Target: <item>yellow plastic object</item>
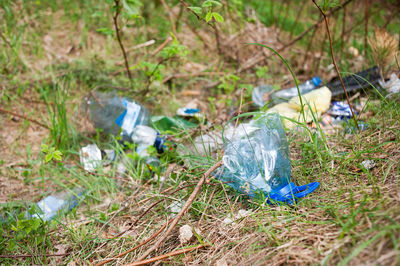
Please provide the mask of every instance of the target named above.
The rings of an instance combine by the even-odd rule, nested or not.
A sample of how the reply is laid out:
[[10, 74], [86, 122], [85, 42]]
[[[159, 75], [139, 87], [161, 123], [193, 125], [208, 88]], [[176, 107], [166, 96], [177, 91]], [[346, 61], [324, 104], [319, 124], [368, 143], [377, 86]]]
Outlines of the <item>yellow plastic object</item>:
[[[281, 103], [274, 106], [267, 111], [267, 113], [278, 113], [282, 116], [291, 119], [295, 120], [302, 123], [304, 122], [309, 123], [313, 121], [312, 111], [316, 117], [320, 117], [322, 113], [326, 112], [329, 108], [331, 100], [332, 92], [325, 86], [321, 88], [310, 92], [306, 94], [302, 95], [302, 99], [304, 107], [305, 121], [301, 112], [301, 107], [300, 100], [299, 96], [293, 97], [289, 102], [285, 103]], [[289, 129], [293, 128], [297, 124], [285, 119], [283, 119], [285, 127]]]
[[[325, 112], [329, 109], [332, 94], [330, 90], [325, 86], [324, 87], [312, 91], [306, 94], [302, 95], [302, 100], [304, 105], [304, 109], [309, 109], [309, 107], [311, 107], [313, 112], [317, 112], [317, 113], [321, 114]], [[289, 102], [294, 107], [299, 111], [301, 110], [300, 98], [301, 97], [297, 96], [292, 98]]]

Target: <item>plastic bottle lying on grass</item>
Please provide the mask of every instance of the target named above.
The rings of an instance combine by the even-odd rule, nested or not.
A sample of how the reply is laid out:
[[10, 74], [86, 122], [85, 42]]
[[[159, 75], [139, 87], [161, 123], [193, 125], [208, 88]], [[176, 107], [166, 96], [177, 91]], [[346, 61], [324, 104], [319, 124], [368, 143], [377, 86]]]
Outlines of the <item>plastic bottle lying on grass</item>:
[[78, 188], [70, 192], [66, 191], [52, 195], [46, 197], [37, 203], [37, 205], [41, 211], [41, 213], [34, 214], [30, 217], [35, 218], [39, 218], [45, 221], [49, 221], [58, 215], [67, 213], [69, 211], [73, 208], [76, 207], [79, 202], [80, 197], [83, 195], [84, 191], [82, 188]]
[[[271, 99], [272, 99], [274, 103], [278, 103], [282, 102], [287, 101], [293, 97], [299, 96], [297, 87], [296, 86], [291, 88], [280, 90], [276, 92], [271, 94]], [[322, 82], [321, 78], [317, 76], [318, 77], [314, 77], [310, 80], [308, 80], [304, 83], [299, 85], [299, 88], [301, 95], [308, 93], [317, 88]]]
[[280, 202], [291, 204], [299, 198], [303, 197], [314, 191], [319, 186], [319, 182], [315, 182], [302, 186], [296, 186], [291, 180], [291, 164], [289, 154], [288, 145], [279, 114], [267, 114], [256, 120], [251, 121], [250, 124], [258, 129], [232, 141], [228, 140], [224, 153], [223, 159], [224, 167], [216, 172], [216, 176], [223, 182], [225, 182], [239, 192], [247, 194], [251, 197], [255, 197], [259, 193], [264, 194], [269, 203]]
[[115, 92], [109, 93], [94, 92], [86, 102], [89, 112], [90, 118], [96, 128], [103, 129], [105, 133], [110, 133], [116, 135], [122, 130], [121, 134], [124, 140], [130, 141], [132, 135], [135, 127], [138, 125], [149, 125], [149, 114], [146, 108], [131, 99], [124, 97], [120, 97], [115, 94]]

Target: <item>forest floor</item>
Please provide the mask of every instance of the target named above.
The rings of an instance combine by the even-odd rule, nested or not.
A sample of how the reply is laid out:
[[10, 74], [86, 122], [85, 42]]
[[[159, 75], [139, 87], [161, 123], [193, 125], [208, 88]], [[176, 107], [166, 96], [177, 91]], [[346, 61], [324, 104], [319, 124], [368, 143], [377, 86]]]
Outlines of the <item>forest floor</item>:
[[[242, 23], [235, 22], [243, 17], [227, 17], [219, 29], [219, 37], [208, 24], [193, 30], [189, 12], [184, 14], [175, 38], [166, 43], [176, 54], [167, 60], [159, 46], [170, 37], [168, 13], [160, 5], [156, 7], [165, 25], [145, 30], [124, 26], [124, 38], [134, 76], [133, 89], [129, 85], [118, 42], [112, 36], [100, 33], [97, 28], [112, 23], [109, 12], [100, 20], [77, 4], [51, 7], [28, 8], [19, 1], [9, 7], [15, 15], [19, 12], [24, 19], [14, 23], [4, 5], [1, 14], [9, 23], [2, 28], [3, 44], [0, 104], [0, 219], [0, 264], [64, 264], [73, 265], [106, 263], [121, 265], [186, 249], [185, 253], [155, 259], [156, 263], [176, 265], [219, 265], [352, 264], [397, 265], [400, 260], [400, 110], [399, 97], [384, 97], [371, 87], [351, 96], [354, 105], [364, 106], [358, 118], [366, 123], [366, 130], [349, 132], [346, 127], [309, 134], [304, 130], [286, 130], [292, 167], [291, 178], [294, 183], [301, 185], [316, 181], [321, 184], [317, 190], [292, 205], [269, 205], [264, 200], [248, 198], [209, 175], [189, 209], [167, 236], [166, 231], [176, 215], [171, 206], [185, 203], [206, 171], [221, 158], [221, 154], [179, 153], [192, 145], [193, 136], [221, 129], [230, 119], [241, 113], [259, 111], [251, 102], [251, 89], [259, 84], [268, 83], [279, 89], [294, 86], [293, 79], [282, 61], [269, 50], [243, 43], [262, 43], [280, 51], [295, 71], [297, 79], [304, 81], [317, 74], [327, 83], [336, 77], [329, 54], [323, 49], [307, 47], [305, 43], [296, 43], [288, 49], [282, 48], [292, 34], [275, 27], [267, 27], [259, 21], [253, 9], [247, 12], [248, 19]], [[177, 109], [193, 101], [207, 118], [208, 124], [173, 134], [168, 139], [177, 146], [173, 151], [160, 155], [161, 166], [155, 170], [139, 160], [131, 147], [126, 149], [114, 138], [101, 133], [92, 126], [82, 104], [91, 91], [100, 86], [112, 89], [141, 103], [154, 115], [174, 115]], [[26, 212], [34, 203], [58, 191], [73, 191], [77, 186], [86, 189], [76, 208], [50, 222], [27, 220]], [[96, 143], [101, 149], [110, 148], [119, 151], [131, 162], [124, 174], [118, 171], [118, 160], [92, 173], [85, 171], [79, 161], [79, 150], [89, 143]], [[341, 50], [339, 64], [342, 71], [354, 73], [373, 66], [372, 55], [361, 54], [354, 46], [364, 46], [352, 40], [352, 49]], [[62, 152], [61, 160], [45, 160], [44, 143]], [[187, 240], [181, 239], [186, 224], [194, 234]], [[155, 251], [146, 254], [163, 236], [167, 237]], [[155, 44], [136, 46], [155, 36]], [[361, 163], [372, 159], [375, 164], [370, 169]], [[398, 71], [398, 67], [393, 63], [385, 72]], [[317, 34], [313, 42], [326, 43]], [[180, 10], [176, 5], [170, 12], [178, 14]], [[157, 24], [161, 19], [156, 16], [152, 23]], [[312, 23], [306, 19], [304, 26]]]

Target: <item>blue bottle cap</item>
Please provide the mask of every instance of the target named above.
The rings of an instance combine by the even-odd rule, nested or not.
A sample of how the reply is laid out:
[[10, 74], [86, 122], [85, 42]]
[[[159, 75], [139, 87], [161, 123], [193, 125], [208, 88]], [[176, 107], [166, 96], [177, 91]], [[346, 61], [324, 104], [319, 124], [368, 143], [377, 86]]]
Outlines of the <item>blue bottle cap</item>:
[[318, 76], [314, 77], [312, 79], [313, 84], [317, 87], [322, 83], [322, 81], [320, 77]]

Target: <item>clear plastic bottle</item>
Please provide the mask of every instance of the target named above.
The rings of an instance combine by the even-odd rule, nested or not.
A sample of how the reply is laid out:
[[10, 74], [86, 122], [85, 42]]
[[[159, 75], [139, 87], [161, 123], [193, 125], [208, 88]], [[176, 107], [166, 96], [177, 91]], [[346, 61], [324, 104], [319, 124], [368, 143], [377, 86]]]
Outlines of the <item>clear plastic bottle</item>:
[[[271, 98], [274, 103], [276, 104], [282, 102], [287, 101], [293, 97], [298, 96], [298, 91], [296, 86], [294, 87], [282, 90], [276, 92], [271, 94]], [[318, 77], [314, 77], [310, 80], [308, 80], [304, 83], [300, 85], [299, 86], [300, 93], [303, 94], [307, 93], [317, 88], [322, 82], [321, 78], [317, 76]]]
[[50, 221], [56, 216], [60, 214], [66, 213], [76, 206], [79, 202], [80, 197], [83, 195], [84, 191], [81, 187], [72, 191], [65, 191], [52, 195], [46, 197], [38, 202], [37, 205], [43, 213], [32, 214], [32, 218], [40, 218], [45, 221]]
[[295, 186], [291, 180], [291, 164], [288, 145], [280, 117], [277, 113], [264, 115], [257, 119], [250, 122], [249, 125], [257, 130], [248, 131], [244, 136], [227, 141], [224, 151], [223, 162], [224, 166], [215, 173], [216, 177], [236, 190], [249, 196], [254, 197], [259, 193], [263, 194], [270, 201], [293, 203], [297, 198], [301, 198], [315, 190], [320, 184], [315, 182], [302, 186]]
[[106, 133], [110, 133], [116, 135], [122, 130], [121, 134], [124, 140], [130, 141], [135, 127], [138, 125], [149, 125], [149, 114], [146, 108], [134, 101], [128, 98], [120, 97], [113, 92], [109, 93], [95, 92], [87, 99], [86, 104], [88, 108], [90, 118], [96, 128], [100, 128]]

